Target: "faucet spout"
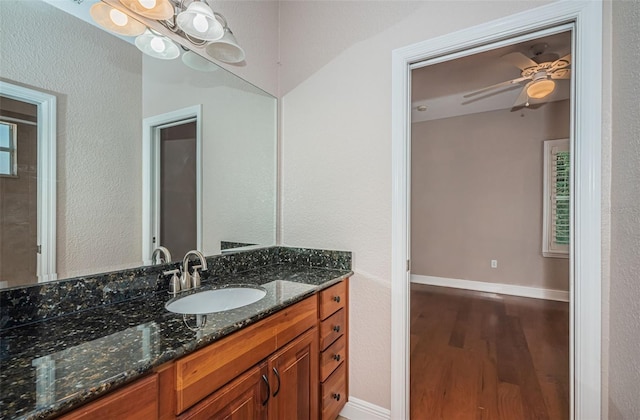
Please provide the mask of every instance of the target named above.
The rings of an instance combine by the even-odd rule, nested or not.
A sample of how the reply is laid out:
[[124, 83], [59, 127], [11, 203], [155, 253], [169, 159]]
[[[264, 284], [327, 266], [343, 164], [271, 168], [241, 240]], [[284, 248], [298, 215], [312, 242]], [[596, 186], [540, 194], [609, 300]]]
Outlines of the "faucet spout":
[[[199, 287], [199, 280], [196, 282], [192, 281], [192, 277], [189, 270], [189, 266], [190, 256], [195, 255], [199, 260], [199, 264], [203, 272], [208, 269], [207, 261], [203, 254], [199, 251], [195, 250], [191, 250], [186, 253], [183, 259], [182, 268], [182, 274], [180, 279], [181, 289], [184, 290], [190, 290], [188, 289]], [[199, 279], [199, 275], [195, 271], [198, 269], [194, 267], [194, 275], [193, 277]]]
[[156, 258], [160, 257], [158, 263], [162, 264], [163, 263], [171, 263], [172, 259], [171, 254], [167, 248], [163, 246], [159, 246], [153, 251], [151, 259], [152, 264], [155, 264]]

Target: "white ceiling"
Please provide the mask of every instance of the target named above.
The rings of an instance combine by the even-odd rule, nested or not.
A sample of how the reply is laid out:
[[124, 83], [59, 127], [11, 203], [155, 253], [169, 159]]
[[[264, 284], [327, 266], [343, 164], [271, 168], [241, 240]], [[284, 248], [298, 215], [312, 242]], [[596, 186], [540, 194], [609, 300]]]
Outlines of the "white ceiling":
[[[531, 57], [530, 47], [535, 44], [544, 43], [548, 44], [547, 52], [557, 53], [561, 58], [571, 52], [571, 35], [569, 31], [559, 34], [520, 43], [457, 59], [412, 70], [412, 122], [426, 121], [495, 110], [512, 108], [524, 84], [513, 85], [468, 98], [464, 98], [463, 95], [494, 84], [520, 77], [521, 70], [500, 57], [506, 54], [517, 51]], [[556, 89], [545, 101], [558, 101], [570, 98], [570, 79], [565, 80], [556, 80]], [[415, 108], [421, 105], [426, 105], [428, 110], [421, 112]]]

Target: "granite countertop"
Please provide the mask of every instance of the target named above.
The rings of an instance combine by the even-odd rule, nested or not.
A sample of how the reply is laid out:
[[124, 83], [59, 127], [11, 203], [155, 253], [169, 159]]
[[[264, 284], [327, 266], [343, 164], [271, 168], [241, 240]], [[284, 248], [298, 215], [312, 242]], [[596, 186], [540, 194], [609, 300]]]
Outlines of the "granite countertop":
[[[304, 267], [295, 265], [282, 264], [257, 269], [238, 274], [203, 280], [203, 288], [217, 288], [233, 285], [259, 285], [268, 292], [264, 298], [250, 305], [227, 311], [208, 315], [206, 325], [196, 333], [186, 326], [182, 315], [169, 312], [163, 306], [172, 297], [164, 291], [119, 303], [91, 309], [3, 331], [0, 335], [0, 418], [49, 418], [71, 409], [149, 372], [152, 368], [187, 354], [274, 313], [317, 292], [351, 275], [351, 271]], [[189, 322], [195, 324], [195, 317], [187, 317]]]

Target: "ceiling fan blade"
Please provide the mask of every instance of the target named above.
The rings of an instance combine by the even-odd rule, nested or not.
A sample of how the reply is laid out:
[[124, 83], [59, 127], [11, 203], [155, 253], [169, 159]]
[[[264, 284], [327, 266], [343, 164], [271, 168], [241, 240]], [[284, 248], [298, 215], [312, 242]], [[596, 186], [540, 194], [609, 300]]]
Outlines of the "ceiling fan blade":
[[519, 78], [503, 82], [483, 88], [479, 90], [470, 93], [463, 96], [465, 98], [471, 97], [488, 91], [502, 87], [513, 85], [521, 82], [525, 80], [529, 80], [531, 77], [521, 77]]
[[533, 82], [530, 82], [525, 85], [514, 103], [513, 108], [527, 106], [525, 105], [529, 102], [529, 98], [527, 93], [527, 89], [531, 84]]
[[557, 79], [555, 80], [566, 79], [570, 79], [571, 77], [571, 73], [570, 68], [563, 68], [561, 69], [556, 70], [550, 74], [551, 79]]
[[534, 67], [538, 65], [537, 63], [520, 52], [513, 52], [502, 56], [501, 58], [509, 62], [520, 69], [523, 70], [530, 67]]

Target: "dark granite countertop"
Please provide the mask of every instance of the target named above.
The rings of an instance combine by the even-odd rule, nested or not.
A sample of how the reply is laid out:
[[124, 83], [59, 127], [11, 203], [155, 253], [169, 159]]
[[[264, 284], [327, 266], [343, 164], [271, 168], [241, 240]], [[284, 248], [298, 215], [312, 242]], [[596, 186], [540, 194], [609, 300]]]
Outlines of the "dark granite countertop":
[[[182, 315], [171, 313], [163, 307], [171, 297], [164, 291], [130, 300], [74, 313], [6, 330], [0, 333], [0, 418], [50, 418], [67, 411], [149, 372], [152, 368], [182, 356], [270, 315], [351, 275], [351, 271], [304, 267], [291, 264], [281, 264], [256, 269], [242, 273], [204, 280], [202, 289], [244, 284], [259, 285], [267, 291], [266, 296], [257, 302], [247, 306], [207, 316], [207, 322], [201, 331], [194, 332], [185, 325]], [[189, 322], [196, 322], [193, 316]]]

